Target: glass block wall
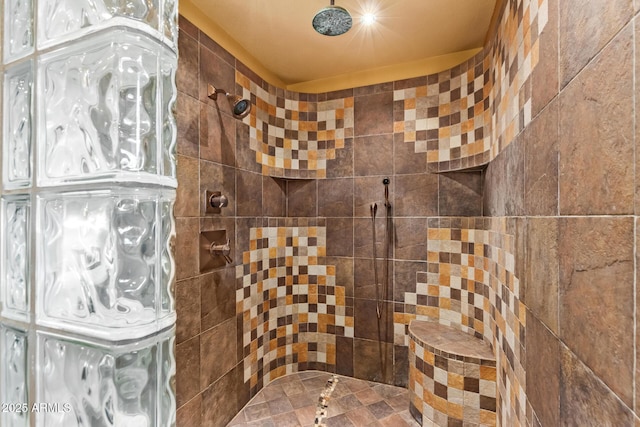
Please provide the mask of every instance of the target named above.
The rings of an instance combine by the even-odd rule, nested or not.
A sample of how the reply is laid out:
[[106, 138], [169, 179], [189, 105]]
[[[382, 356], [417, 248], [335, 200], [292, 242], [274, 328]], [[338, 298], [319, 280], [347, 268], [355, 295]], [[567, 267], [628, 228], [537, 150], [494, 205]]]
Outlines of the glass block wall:
[[0, 425], [15, 426], [133, 425], [140, 426], [175, 426], [174, 356], [175, 314], [173, 291], [175, 268], [172, 249], [175, 233], [173, 210], [177, 183], [175, 153], [176, 127], [173, 109], [176, 97], [175, 76], [177, 65], [177, 2], [170, 0], [127, 1], [3, 0], [0, 39], [0, 93], [2, 97], [2, 187], [0, 209], [0, 391], [1, 400]]

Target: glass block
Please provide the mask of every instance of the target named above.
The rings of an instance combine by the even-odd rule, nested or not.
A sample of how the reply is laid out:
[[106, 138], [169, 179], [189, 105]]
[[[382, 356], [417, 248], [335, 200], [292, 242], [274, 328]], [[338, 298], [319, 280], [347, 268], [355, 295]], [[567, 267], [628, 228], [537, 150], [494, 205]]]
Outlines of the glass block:
[[26, 187], [31, 186], [32, 165], [33, 115], [32, 111], [33, 99], [33, 82], [32, 61], [20, 65], [6, 70], [4, 81], [3, 124], [3, 184], [6, 189]]
[[32, 0], [4, 0], [4, 43], [3, 48], [4, 62], [8, 63], [12, 61], [23, 57], [33, 52], [34, 45], [33, 28], [33, 12], [34, 8]]
[[0, 389], [1, 403], [9, 405], [0, 412], [0, 425], [16, 427], [28, 427], [30, 423], [29, 413], [28, 372], [28, 340], [26, 332], [3, 325], [0, 326]]
[[3, 303], [2, 316], [9, 318], [25, 321], [29, 321], [30, 299], [30, 243], [30, 200], [28, 196], [5, 196], [2, 200], [2, 244], [0, 252], [1, 256], [2, 288], [2, 299]]
[[162, 173], [164, 159], [162, 151], [164, 124], [159, 122], [158, 117], [163, 117], [166, 106], [160, 101], [166, 82], [162, 75], [166, 67], [160, 65], [168, 62], [176, 64], [173, 52], [147, 36], [130, 30], [123, 29], [94, 35], [69, 47], [41, 56], [38, 75], [43, 100], [39, 105], [39, 185], [48, 186], [64, 183], [99, 182], [144, 182], [176, 187], [176, 179]]
[[175, 372], [174, 343], [175, 328], [129, 344], [117, 344], [92, 340], [81, 340], [43, 332], [38, 332], [38, 348], [37, 353], [39, 370], [36, 377], [37, 401], [58, 404], [59, 411], [41, 412], [36, 413], [36, 425], [44, 427], [103, 426], [159, 427], [175, 425], [176, 400], [173, 379]]
[[161, 200], [160, 211], [160, 230], [161, 236], [160, 240], [161, 244], [160, 255], [160, 283], [167, 284], [160, 287], [161, 296], [160, 303], [161, 317], [168, 316], [175, 312], [174, 290], [175, 280], [175, 262], [172, 248], [175, 244], [176, 231], [173, 210], [175, 198], [171, 195], [169, 197], [165, 197]]
[[160, 421], [160, 425], [167, 426], [176, 426], [176, 412], [177, 408], [176, 403], [175, 378], [176, 373], [175, 344], [175, 329], [172, 329], [170, 333], [167, 333], [166, 338], [159, 339], [161, 355], [157, 358], [160, 360], [159, 395], [158, 416]]
[[177, 50], [178, 40], [178, 0], [164, 0], [162, 5], [163, 11], [163, 24], [164, 34], [173, 50]]
[[107, 27], [123, 26], [132, 27], [154, 34], [159, 35], [160, 23], [159, 19], [160, 9], [159, 0], [130, 0], [124, 1], [114, 0], [43, 0], [39, 4], [37, 38], [40, 49], [72, 39], [77, 38]]
[[166, 200], [176, 197], [173, 190], [157, 191], [120, 188], [102, 191], [50, 194], [39, 196], [37, 206], [37, 222], [41, 232], [37, 237], [37, 266], [36, 323], [47, 326], [108, 339], [128, 339], [149, 335], [175, 322], [175, 312], [165, 296], [174, 283], [157, 281], [168, 276], [160, 271], [166, 268], [173, 270], [173, 263], [163, 267], [163, 253], [173, 233], [161, 233], [162, 213]]
[[173, 113], [177, 96], [177, 89], [175, 79], [175, 75], [177, 68], [177, 57], [172, 55], [168, 55], [161, 58], [160, 69], [160, 73], [162, 80], [162, 91], [160, 99], [161, 123], [162, 129], [161, 133], [162, 137], [161, 145], [162, 149], [163, 168], [162, 169], [164, 175], [176, 181], [176, 154], [177, 132], [177, 125], [175, 117]]

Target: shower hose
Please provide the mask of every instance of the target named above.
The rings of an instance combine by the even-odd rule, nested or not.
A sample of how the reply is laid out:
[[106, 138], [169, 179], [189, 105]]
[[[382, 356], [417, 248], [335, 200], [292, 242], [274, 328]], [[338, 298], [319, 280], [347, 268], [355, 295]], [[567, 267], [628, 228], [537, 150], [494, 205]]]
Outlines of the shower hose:
[[382, 313], [382, 304], [384, 299], [387, 295], [388, 277], [388, 263], [389, 241], [388, 231], [389, 211], [391, 207], [389, 200], [389, 194], [388, 190], [389, 178], [383, 179], [385, 203], [384, 201], [385, 211], [384, 234], [384, 255], [383, 260], [384, 264], [382, 288], [382, 297], [381, 299], [379, 289], [380, 285], [378, 273], [377, 258], [377, 243], [375, 226], [377, 211], [377, 203], [370, 204], [370, 209], [372, 221], [372, 236], [373, 258], [374, 281], [376, 301], [376, 312], [378, 319], [381, 319]]

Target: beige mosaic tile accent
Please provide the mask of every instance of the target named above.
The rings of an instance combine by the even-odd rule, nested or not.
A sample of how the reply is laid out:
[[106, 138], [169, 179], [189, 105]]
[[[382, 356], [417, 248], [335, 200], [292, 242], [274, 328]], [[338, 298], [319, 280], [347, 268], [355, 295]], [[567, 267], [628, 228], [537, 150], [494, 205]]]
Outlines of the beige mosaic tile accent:
[[427, 76], [427, 85], [394, 91], [395, 111], [404, 111], [404, 118], [394, 121], [394, 132], [403, 134], [405, 142], [414, 143], [415, 153], [426, 153], [430, 170], [434, 172], [455, 170], [484, 165], [497, 156], [531, 120], [531, 95], [529, 79], [538, 61], [539, 51], [538, 39], [548, 19], [548, 5], [546, 0], [521, 0], [506, 2], [505, 9], [492, 42], [473, 58], [450, 70]]
[[354, 136], [354, 98], [350, 97], [319, 101], [320, 96], [285, 92], [267, 84], [261, 85], [236, 70], [236, 81], [242, 89], [242, 97], [251, 100], [253, 107], [248, 117], [243, 120], [250, 125], [250, 147], [256, 154], [256, 162], [261, 165], [263, 175], [296, 178], [326, 178], [327, 161], [336, 158], [336, 151], [345, 147], [345, 140]]
[[539, 45], [538, 40], [548, 20], [548, 0], [519, 0], [508, 2], [500, 23], [494, 36], [494, 46], [498, 42], [492, 53], [494, 89], [492, 96], [494, 106], [492, 110], [492, 141], [490, 159], [495, 158], [531, 120], [531, 101], [530, 78], [539, 58]]
[[279, 220], [283, 225], [250, 228], [250, 250], [243, 253], [243, 264], [237, 267], [237, 276], [242, 285], [236, 292], [236, 312], [242, 325], [244, 368], [244, 380], [249, 383], [251, 395], [255, 395], [262, 387], [280, 376], [300, 370], [313, 369], [335, 371], [336, 357], [336, 336], [354, 337], [353, 313], [345, 306], [345, 287], [336, 285], [335, 266], [323, 264], [323, 258], [326, 254], [326, 228], [321, 219], [314, 225], [315, 220], [301, 220], [289, 218]]
[[414, 143], [416, 153], [427, 153], [427, 163], [432, 164], [442, 163], [443, 167], [450, 168], [445, 162], [458, 160], [458, 169], [488, 162], [488, 158], [484, 153], [488, 152], [490, 145], [490, 134], [491, 116], [490, 105], [491, 81], [487, 62], [484, 58], [484, 51], [473, 58], [450, 70], [427, 76], [427, 85], [394, 91], [395, 110], [404, 111], [404, 120], [394, 122], [394, 132], [403, 134], [405, 142]]

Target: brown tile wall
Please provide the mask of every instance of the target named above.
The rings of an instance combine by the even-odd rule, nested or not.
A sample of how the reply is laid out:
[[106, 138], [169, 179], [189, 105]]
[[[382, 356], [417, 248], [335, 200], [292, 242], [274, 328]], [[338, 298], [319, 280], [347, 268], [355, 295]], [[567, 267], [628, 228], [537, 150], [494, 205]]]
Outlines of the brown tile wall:
[[526, 315], [526, 395], [532, 409], [526, 420], [532, 425], [638, 425], [638, 401], [636, 396], [640, 372], [637, 367], [638, 345], [634, 332], [637, 327], [637, 268], [638, 180], [635, 173], [638, 142], [636, 119], [638, 110], [637, 88], [633, 82], [639, 77], [638, 2], [627, 0], [608, 2], [548, 1], [548, 22], [539, 38], [539, 61], [531, 77], [532, 120], [489, 165], [485, 175], [484, 213], [494, 216], [517, 216], [523, 223], [520, 233], [523, 248], [515, 252]]
[[[206, 97], [206, 84], [211, 83], [231, 91], [235, 89], [236, 60], [185, 19], [180, 18], [177, 116], [178, 130], [178, 193], [174, 213], [176, 217], [176, 309], [178, 314], [176, 343], [178, 426], [225, 426], [249, 399], [249, 388], [244, 384], [242, 358], [241, 326], [236, 325], [236, 280], [235, 267], [243, 259], [236, 243], [243, 238], [244, 225], [255, 222], [252, 216], [262, 216], [263, 178], [248, 150], [248, 129], [230, 115], [226, 102], [218, 105]], [[199, 272], [198, 236], [201, 230], [225, 229], [235, 251], [232, 265], [204, 273]], [[207, 189], [220, 191], [229, 198], [229, 205], [219, 215], [205, 215], [202, 194]], [[284, 203], [280, 188], [271, 186], [263, 192], [271, 196], [268, 207], [277, 215], [284, 215]]]

